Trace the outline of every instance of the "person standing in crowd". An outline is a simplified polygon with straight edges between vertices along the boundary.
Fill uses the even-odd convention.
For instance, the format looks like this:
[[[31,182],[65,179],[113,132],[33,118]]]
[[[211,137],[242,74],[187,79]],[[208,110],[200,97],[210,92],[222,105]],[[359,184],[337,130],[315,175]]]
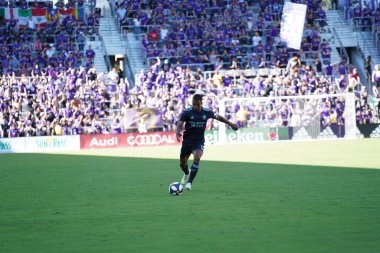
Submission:
[[[331,8],[335,10],[338,10],[339,0],[331,0]]]
[[[359,76],[357,68],[353,68],[352,72],[348,75],[349,87],[350,85],[349,89],[352,89],[352,91],[359,89],[359,87],[361,83],[360,76]]]
[[[365,61],[365,66],[364,66],[366,71],[367,79],[367,81],[369,81],[372,75],[372,66],[373,62],[372,59],[370,55],[368,55],[366,60]]]
[[[376,97],[378,97],[380,92],[379,93],[380,87],[380,65],[378,64],[376,64],[372,73],[372,79],[371,77],[373,84],[374,82],[373,88],[373,92]]]
[[[299,55],[295,55],[291,58],[290,58],[287,64],[286,69],[286,75],[290,75],[291,76],[296,72],[297,68],[301,66],[301,62],[300,57]]]
[[[317,74],[320,76],[322,72],[322,64],[318,56],[315,60],[315,62],[314,62]]]

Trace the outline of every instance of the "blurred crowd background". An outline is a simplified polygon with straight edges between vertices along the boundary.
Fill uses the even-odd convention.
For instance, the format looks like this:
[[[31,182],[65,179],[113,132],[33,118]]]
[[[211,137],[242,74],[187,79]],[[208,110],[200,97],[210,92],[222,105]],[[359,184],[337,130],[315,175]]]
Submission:
[[[326,10],[337,6],[336,1],[308,0],[292,2],[308,4],[303,40],[299,51],[289,48],[279,39],[283,1],[278,0],[254,1],[227,0],[193,1],[166,0],[146,1],[127,0],[112,2],[111,6],[118,20],[121,33],[133,33],[141,36],[141,47],[144,51],[147,68],[143,70],[130,83],[118,66],[113,67],[108,73],[98,73],[94,66],[95,52],[86,41],[91,40],[99,34],[99,22],[102,16],[94,1],[29,1],[0,1],[1,10],[18,10],[18,14],[0,13],[0,137],[122,133],[128,132],[171,131],[175,128],[181,112],[189,105],[191,95],[197,92],[206,94],[204,105],[218,112],[220,98],[245,98],[355,93],[356,124],[379,123],[380,63],[372,62],[370,55],[366,60],[366,76],[358,75],[358,67],[347,63],[347,59],[341,57],[338,62],[332,62],[330,41],[320,35],[327,31]],[[337,97],[301,107],[294,99],[273,100],[263,105],[232,103],[226,109],[226,117],[244,127],[277,126],[300,126],[309,124],[313,117],[319,117],[321,125],[344,124],[344,102]],[[349,1],[347,5],[347,18],[360,25],[360,29],[370,29],[377,35],[380,18],[380,8],[367,5],[357,1]],[[38,13],[27,16],[23,11],[31,7],[45,10],[43,18],[35,18]],[[218,129],[217,122],[210,122],[207,129]],[[252,13],[252,7],[260,11]]]

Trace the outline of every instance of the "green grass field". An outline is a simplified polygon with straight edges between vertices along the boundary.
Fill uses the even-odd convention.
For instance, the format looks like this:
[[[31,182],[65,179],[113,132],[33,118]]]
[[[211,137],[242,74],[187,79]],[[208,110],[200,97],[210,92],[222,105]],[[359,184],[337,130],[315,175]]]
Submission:
[[[168,185],[173,181],[178,181],[182,176],[177,159],[162,159],[107,156],[55,154],[0,154],[0,251],[5,253],[20,252],[165,252],[173,251],[192,252],[286,252],[297,253],[318,252],[373,253],[380,252],[380,170],[360,168],[298,165],[275,163],[203,161],[192,191],[177,197],[168,196]],[[234,152],[238,152],[238,146],[233,146]],[[104,153],[117,151],[103,150]]]

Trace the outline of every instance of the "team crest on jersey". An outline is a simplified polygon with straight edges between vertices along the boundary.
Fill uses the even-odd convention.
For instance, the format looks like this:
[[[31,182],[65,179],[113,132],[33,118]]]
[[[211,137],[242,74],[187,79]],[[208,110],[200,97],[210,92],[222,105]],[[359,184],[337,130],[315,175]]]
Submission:
[[[206,115],[204,115],[202,116],[203,120],[206,120]]]
[[[192,116],[189,118],[193,120],[194,118],[194,116]]]

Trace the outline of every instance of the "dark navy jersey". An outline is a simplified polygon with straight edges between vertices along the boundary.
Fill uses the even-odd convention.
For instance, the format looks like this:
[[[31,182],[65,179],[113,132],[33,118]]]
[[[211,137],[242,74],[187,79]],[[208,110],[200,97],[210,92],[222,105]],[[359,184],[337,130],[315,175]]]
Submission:
[[[211,118],[216,119],[217,115],[207,108],[202,108],[200,112],[195,112],[191,106],[183,111],[180,117],[180,121],[181,121],[185,122],[184,141],[204,141],[204,134],[206,126],[207,120]]]

